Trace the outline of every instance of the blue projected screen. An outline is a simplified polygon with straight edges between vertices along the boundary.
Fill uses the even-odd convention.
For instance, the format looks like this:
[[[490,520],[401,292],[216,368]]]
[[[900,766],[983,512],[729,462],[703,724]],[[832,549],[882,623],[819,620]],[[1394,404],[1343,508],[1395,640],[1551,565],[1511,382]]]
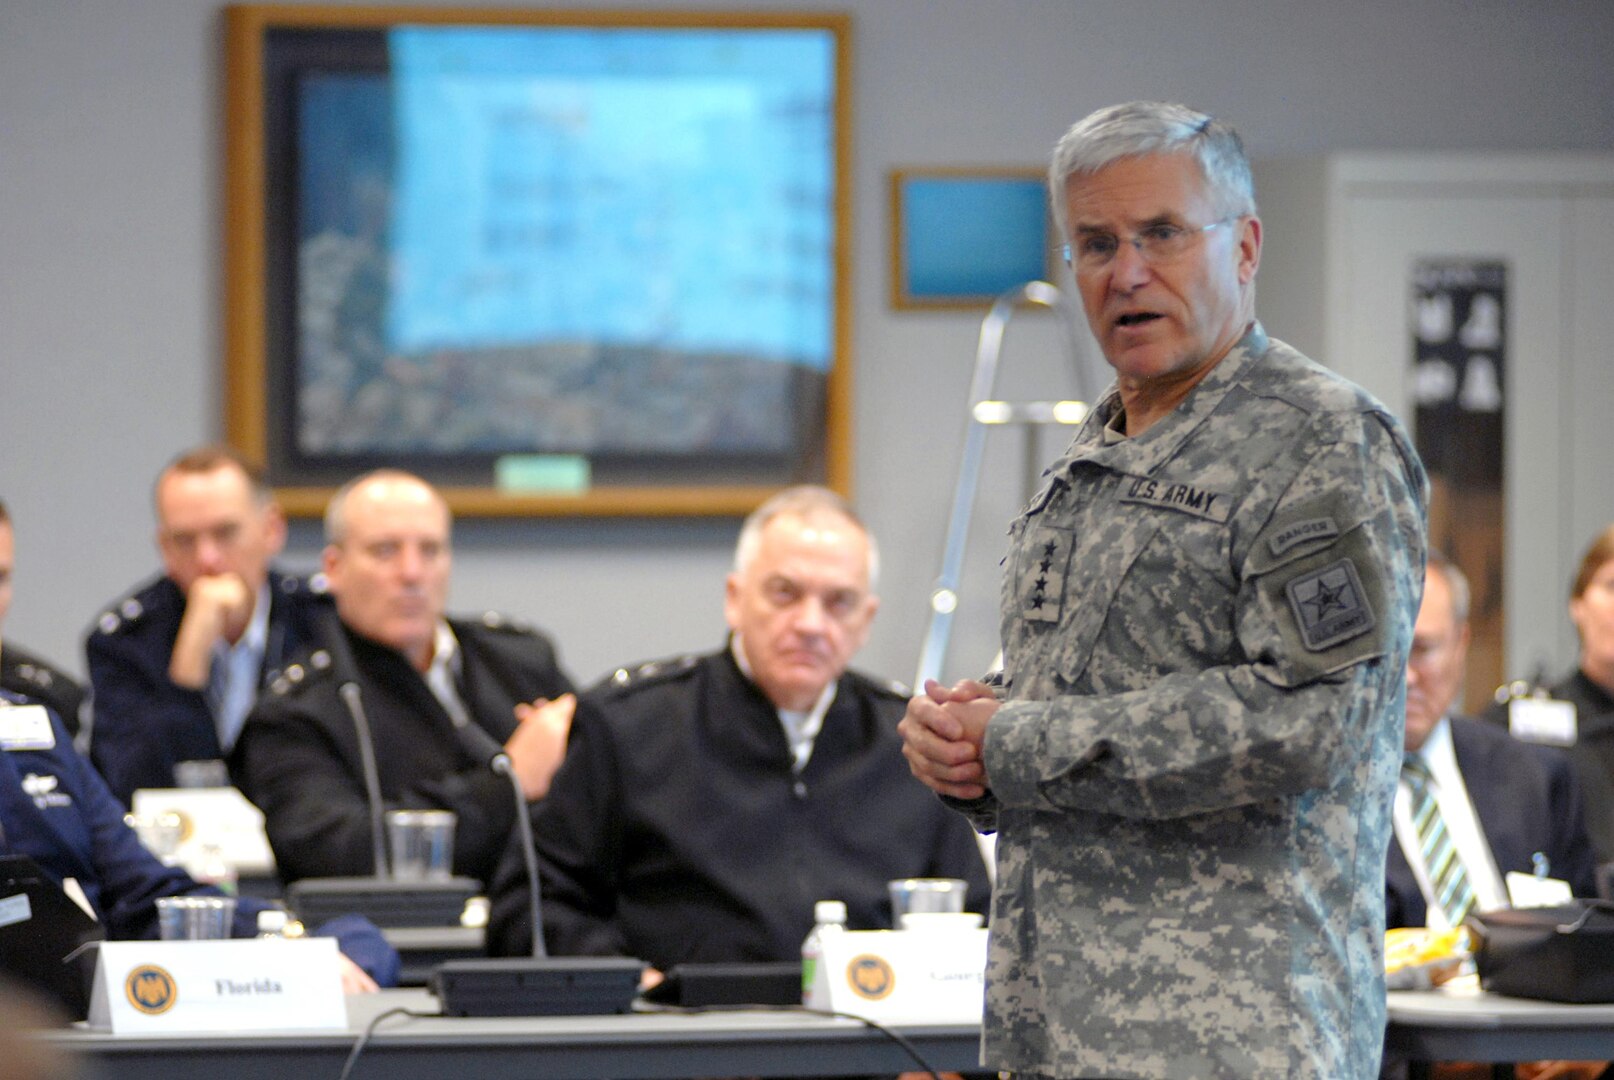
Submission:
[[[821,420],[822,386],[835,361],[836,38],[828,29],[414,26],[375,32],[385,58],[367,69],[312,65],[296,78],[296,451],[307,456],[408,452],[759,455],[797,454],[803,403]]]
[[[904,258],[908,294],[915,299],[946,299],[965,296],[991,297],[1047,275],[1047,198],[1042,178],[934,177],[908,180],[904,194]]]

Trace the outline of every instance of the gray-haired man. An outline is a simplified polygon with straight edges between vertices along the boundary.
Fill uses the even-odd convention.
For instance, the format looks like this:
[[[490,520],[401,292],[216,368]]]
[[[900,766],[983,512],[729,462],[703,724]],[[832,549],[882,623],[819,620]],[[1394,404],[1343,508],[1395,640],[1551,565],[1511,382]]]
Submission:
[[[1383,1026],[1383,871],[1401,740],[1402,677],[1422,580],[1426,477],[1399,423],[1367,394],[1266,335],[1253,312],[1262,234],[1243,148],[1231,127],[1179,105],[1136,103],[1100,110],[1074,126],[1055,150],[1050,189],[1090,325],[1117,377],[1013,529],[1002,598],[1002,685],[934,686],[912,701],[901,726],[912,771],[999,837],[983,1057],[992,1068],[1065,1077],[1369,1077],[1377,1074]]]

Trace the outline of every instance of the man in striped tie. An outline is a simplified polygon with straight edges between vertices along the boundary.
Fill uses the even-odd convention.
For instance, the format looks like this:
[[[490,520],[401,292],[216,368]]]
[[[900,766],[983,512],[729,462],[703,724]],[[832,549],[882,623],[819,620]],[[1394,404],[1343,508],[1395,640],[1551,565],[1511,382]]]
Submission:
[[[1517,741],[1498,727],[1455,715],[1469,639],[1469,588],[1461,570],[1432,548],[1406,673],[1407,695],[1404,762],[1394,812],[1395,841],[1390,848],[1387,871],[1387,917],[1389,927],[1426,925],[1437,928],[1459,924],[1469,911],[1510,906],[1506,875],[1512,870],[1534,875],[1538,870],[1567,883],[1576,895],[1595,895],[1595,861],[1584,825],[1581,793],[1560,751]]]

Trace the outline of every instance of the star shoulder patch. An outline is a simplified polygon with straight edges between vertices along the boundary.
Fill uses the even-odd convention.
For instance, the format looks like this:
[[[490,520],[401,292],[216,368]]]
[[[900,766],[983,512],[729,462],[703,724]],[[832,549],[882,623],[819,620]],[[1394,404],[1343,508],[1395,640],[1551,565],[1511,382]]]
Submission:
[[[1375,615],[1369,604],[1354,563],[1350,558],[1343,558],[1333,563],[1296,577],[1285,585],[1286,594],[1300,630],[1303,644],[1307,650],[1317,653],[1371,631],[1376,624]]]

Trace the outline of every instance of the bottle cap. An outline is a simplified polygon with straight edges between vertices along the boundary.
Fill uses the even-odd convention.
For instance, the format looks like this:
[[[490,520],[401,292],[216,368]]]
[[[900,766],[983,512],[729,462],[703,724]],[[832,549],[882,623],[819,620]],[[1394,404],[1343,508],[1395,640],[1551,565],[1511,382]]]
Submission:
[[[271,908],[259,912],[257,916],[257,928],[260,933],[282,933],[286,928],[289,919],[288,912],[279,909]]]
[[[815,903],[814,912],[814,920],[816,924],[844,924],[847,920],[847,912],[844,902],[837,900],[822,900]]]

